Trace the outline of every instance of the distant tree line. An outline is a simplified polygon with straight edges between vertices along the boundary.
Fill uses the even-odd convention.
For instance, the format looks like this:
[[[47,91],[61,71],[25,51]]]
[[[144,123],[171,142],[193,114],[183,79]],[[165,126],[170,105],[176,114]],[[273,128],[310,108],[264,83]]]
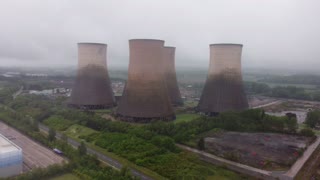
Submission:
[[[275,76],[268,76],[260,79],[259,81],[262,82],[276,83],[285,84],[303,84],[316,85],[320,85],[320,76],[318,75],[309,75],[305,74],[307,75],[297,75],[283,76],[279,76],[273,75]]]
[[[272,97],[285,98],[308,100],[320,101],[320,91],[307,92],[305,88],[293,86],[277,86],[272,88],[266,84],[265,83],[249,82],[245,82],[245,88],[248,94],[259,94]]]

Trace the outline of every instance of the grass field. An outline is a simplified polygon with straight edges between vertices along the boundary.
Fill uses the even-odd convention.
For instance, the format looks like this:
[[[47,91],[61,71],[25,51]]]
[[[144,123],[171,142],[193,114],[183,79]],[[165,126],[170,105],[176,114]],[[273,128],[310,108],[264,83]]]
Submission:
[[[71,121],[63,118],[64,117],[58,116],[52,116],[48,118],[43,121],[44,124],[51,127],[51,128],[55,128],[53,129],[61,131],[68,129],[67,128],[73,124],[75,123]]]
[[[70,173],[66,174],[55,177],[48,179],[49,180],[80,180],[78,177]]]
[[[72,138],[78,139],[80,135],[81,136],[85,136],[90,135],[94,133],[98,133],[98,131],[96,131],[90,128],[87,128],[87,127],[76,124],[75,124],[71,126],[65,131],[65,133],[66,135]]]
[[[195,114],[177,114],[176,116],[176,120],[174,121],[175,123],[186,122],[193,120],[197,118],[201,117],[201,115]]]
[[[198,104],[198,102],[196,101],[185,101],[184,104],[185,107],[196,107]]]

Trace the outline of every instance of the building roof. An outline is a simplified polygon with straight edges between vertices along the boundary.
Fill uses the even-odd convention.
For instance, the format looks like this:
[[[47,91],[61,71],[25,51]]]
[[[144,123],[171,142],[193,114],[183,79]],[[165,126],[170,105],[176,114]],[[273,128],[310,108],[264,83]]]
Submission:
[[[21,151],[21,148],[5,137],[1,134],[0,135],[0,154],[5,153],[11,152],[14,151]]]

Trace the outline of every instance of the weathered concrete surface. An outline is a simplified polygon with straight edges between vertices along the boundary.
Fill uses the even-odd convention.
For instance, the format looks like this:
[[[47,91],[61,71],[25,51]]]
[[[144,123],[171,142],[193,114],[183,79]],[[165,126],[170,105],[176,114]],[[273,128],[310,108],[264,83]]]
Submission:
[[[249,105],[245,94],[242,79],[241,64],[242,44],[211,44],[210,47],[210,63],[209,68],[208,75],[200,100],[197,109],[202,112],[208,115],[212,115],[216,114],[220,112],[229,111],[237,111],[247,109]]]
[[[164,47],[163,57],[164,73],[166,84],[171,102],[174,106],[181,106],[183,105],[183,101],[181,97],[180,91],[178,85],[176,74],[175,65],[175,47]]]
[[[142,39],[129,40],[130,54],[130,59],[128,73],[128,80],[123,95],[120,100],[117,111],[118,118],[125,121],[136,122],[149,122],[156,119],[159,120],[173,120],[175,117],[171,103],[163,74],[163,49],[164,41],[160,40]]]
[[[89,43],[78,43],[78,69],[77,76],[71,95],[68,105],[78,108],[98,109],[107,108],[113,107],[115,104],[115,100],[112,89],[107,69],[106,57],[107,49],[107,44]]]

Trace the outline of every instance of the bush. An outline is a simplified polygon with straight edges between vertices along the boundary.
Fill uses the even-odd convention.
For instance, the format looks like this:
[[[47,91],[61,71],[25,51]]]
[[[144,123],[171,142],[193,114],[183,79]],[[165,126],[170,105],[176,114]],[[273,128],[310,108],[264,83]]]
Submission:
[[[315,136],[315,133],[311,130],[313,129],[307,128],[302,129],[300,130],[300,134],[304,136],[311,137]]]
[[[320,123],[320,111],[310,111],[312,112],[308,112],[307,115],[305,123],[306,124],[310,127],[313,128],[318,124]]]

